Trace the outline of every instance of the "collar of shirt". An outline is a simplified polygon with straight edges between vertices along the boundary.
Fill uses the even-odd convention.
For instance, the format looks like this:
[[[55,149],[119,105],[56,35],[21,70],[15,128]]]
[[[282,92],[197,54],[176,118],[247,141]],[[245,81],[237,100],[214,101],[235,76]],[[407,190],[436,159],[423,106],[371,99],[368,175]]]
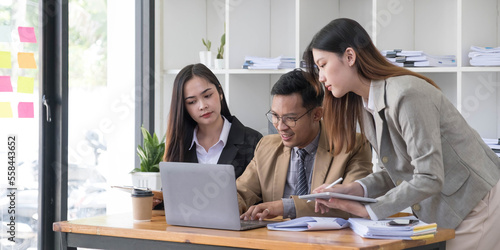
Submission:
[[[223,146],[225,146],[227,142],[228,137],[230,130],[232,124],[223,116],[222,117],[224,121],[223,127],[220,135],[219,140],[215,145],[220,142],[222,142]],[[190,151],[195,144],[201,147],[201,146],[198,141],[197,136],[198,126],[196,126],[193,132],[193,139],[190,147],[189,148]]]
[[[309,144],[305,147],[304,148],[308,154],[307,156],[314,156],[318,147],[319,141],[319,137],[320,133],[319,131],[315,139]],[[294,157],[297,161],[299,159],[298,152],[299,148],[298,147],[294,147],[293,150],[293,152],[292,161]]]
[[[372,114],[374,113],[375,107],[373,97],[373,84],[370,84],[370,87],[369,94],[367,102],[362,97],[364,108]]]

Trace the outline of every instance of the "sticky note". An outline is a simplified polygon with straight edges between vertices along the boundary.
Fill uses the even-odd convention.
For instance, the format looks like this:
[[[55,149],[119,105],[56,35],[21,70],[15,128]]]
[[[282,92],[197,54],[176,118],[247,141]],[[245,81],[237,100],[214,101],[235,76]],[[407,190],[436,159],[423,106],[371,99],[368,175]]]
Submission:
[[[0,76],[0,92],[13,92],[10,76]]]
[[[37,68],[34,56],[34,53],[20,52],[18,54],[18,58],[19,68],[35,69]]]
[[[6,42],[10,43],[11,41],[11,27],[7,26],[0,26],[0,42]]]
[[[18,107],[18,117],[21,118],[34,118],[34,111],[33,102],[19,102]]]
[[[17,92],[20,93],[25,93],[32,94],[34,89],[34,78],[32,77],[18,77],[17,86]]]
[[[37,42],[35,33],[34,28],[35,27],[18,27],[18,31],[20,39],[20,42],[35,43]]]
[[[8,102],[0,102],[0,118],[11,118],[13,117],[12,113],[11,104]]]
[[[0,68],[11,68],[11,53],[9,52],[4,51],[0,51]]]

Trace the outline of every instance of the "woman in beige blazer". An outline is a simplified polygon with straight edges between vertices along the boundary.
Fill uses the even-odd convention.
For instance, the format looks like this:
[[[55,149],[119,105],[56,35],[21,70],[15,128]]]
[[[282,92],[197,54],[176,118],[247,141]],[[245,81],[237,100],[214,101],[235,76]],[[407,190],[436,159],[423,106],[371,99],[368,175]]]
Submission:
[[[500,187],[497,183],[500,178],[500,160],[482,140],[478,133],[470,127],[454,106],[450,103],[431,79],[390,63],[384,58],[373,44],[368,34],[355,20],[345,19],[335,19],[316,34],[305,53],[308,71],[318,79],[332,95],[325,95],[325,124],[331,140],[330,148],[341,149],[347,144],[348,151],[352,149],[357,123],[383,162],[383,170],[372,174],[356,182],[327,189],[322,185],[314,192],[331,191],[361,196],[377,198],[377,203],[366,205],[357,202],[335,199],[327,201],[317,200],[316,211],[327,212],[329,207],[344,210],[362,217],[379,220],[410,207],[418,218],[427,223],[436,222],[439,227],[456,229],[456,238],[446,245],[451,249],[494,249],[500,242],[497,236],[500,225]]]

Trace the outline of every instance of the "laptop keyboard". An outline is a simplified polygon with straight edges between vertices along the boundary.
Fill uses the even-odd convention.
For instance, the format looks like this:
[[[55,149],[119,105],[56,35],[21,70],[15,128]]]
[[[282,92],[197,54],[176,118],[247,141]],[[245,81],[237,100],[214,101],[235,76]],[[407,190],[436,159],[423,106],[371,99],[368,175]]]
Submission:
[[[244,230],[252,229],[254,228],[265,227],[267,224],[272,223],[273,223],[272,221],[268,221],[252,220],[240,220],[241,229]]]

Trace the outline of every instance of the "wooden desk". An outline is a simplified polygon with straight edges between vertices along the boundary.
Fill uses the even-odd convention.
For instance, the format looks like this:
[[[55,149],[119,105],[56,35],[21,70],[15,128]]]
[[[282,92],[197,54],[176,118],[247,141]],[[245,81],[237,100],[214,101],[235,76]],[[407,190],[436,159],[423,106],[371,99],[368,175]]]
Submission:
[[[63,249],[71,249],[75,247],[101,248],[108,249],[167,249],[237,249],[246,248],[269,249],[352,249],[401,249],[419,247],[418,249],[445,249],[445,241],[454,238],[454,230],[439,228],[434,239],[409,241],[399,240],[383,240],[365,239],[357,235],[350,229],[323,231],[297,232],[273,231],[263,228],[246,231],[232,231],[172,226],[167,224],[164,216],[153,216],[152,222],[133,222],[131,214],[115,215],[103,216],[53,223],[53,230],[62,233],[61,237]]]

